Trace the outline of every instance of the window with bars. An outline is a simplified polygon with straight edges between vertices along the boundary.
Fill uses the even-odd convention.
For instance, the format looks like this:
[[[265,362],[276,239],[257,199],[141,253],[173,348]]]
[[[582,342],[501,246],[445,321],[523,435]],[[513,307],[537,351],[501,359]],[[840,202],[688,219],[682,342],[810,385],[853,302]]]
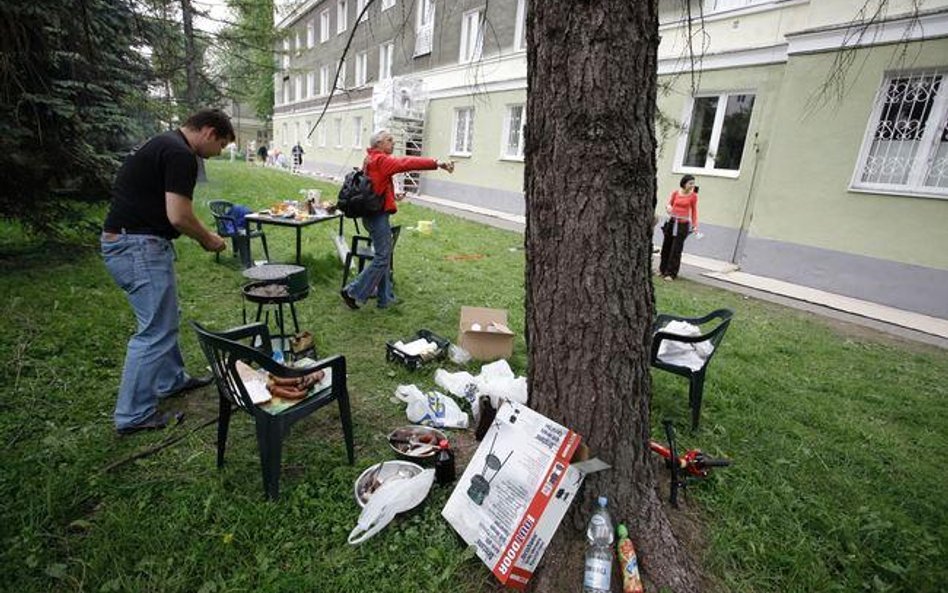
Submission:
[[[355,62],[355,86],[359,87],[365,85],[367,81],[368,63],[368,56],[366,51],[356,53]]]
[[[523,103],[515,105],[508,105],[504,122],[503,137],[502,158],[523,160],[524,142],[523,133],[525,122],[525,112]]]
[[[948,94],[944,87],[946,70],[936,71],[891,74],[883,81],[872,112],[852,185],[856,189],[879,190],[885,192],[923,194],[948,197]]]
[[[691,103],[690,113],[685,119],[689,122],[679,143],[678,162],[680,170],[687,172],[720,174],[734,176],[739,172],[755,100],[755,94],[742,92],[743,93],[723,93],[712,95],[701,95],[694,97]]]
[[[454,115],[454,126],[452,144],[452,155],[465,156],[471,156],[473,145],[473,131],[474,109],[470,107],[456,109]]]
[[[472,62],[478,60],[481,56],[483,42],[482,19],[482,14],[480,10],[476,10],[465,13],[462,18],[462,23],[459,62],[464,63]]]

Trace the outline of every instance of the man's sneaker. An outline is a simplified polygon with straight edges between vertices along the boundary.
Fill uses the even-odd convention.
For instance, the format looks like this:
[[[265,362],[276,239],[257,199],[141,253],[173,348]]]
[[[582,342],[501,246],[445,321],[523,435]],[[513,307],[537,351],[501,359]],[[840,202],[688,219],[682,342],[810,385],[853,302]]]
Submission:
[[[344,288],[339,292],[346,305],[351,309],[356,310],[360,308],[356,300],[349,294],[345,288]]]

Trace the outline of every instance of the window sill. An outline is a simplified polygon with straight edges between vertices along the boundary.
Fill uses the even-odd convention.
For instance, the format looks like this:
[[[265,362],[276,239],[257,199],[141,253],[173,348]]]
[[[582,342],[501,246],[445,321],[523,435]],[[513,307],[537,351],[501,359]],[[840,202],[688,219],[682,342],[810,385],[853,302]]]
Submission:
[[[856,187],[851,186],[847,190],[852,193],[893,196],[913,198],[926,199],[931,199],[948,200],[948,194],[943,194],[921,190],[901,190],[894,188],[878,188]]]
[[[685,167],[679,166],[673,168],[672,172],[678,174],[689,174],[697,176],[713,177],[717,177],[735,179],[739,178],[740,174],[740,170],[725,170],[709,169],[690,167]]]
[[[503,155],[499,157],[500,161],[523,163],[525,159],[523,156],[517,156]]]
[[[471,158],[472,154],[468,153],[452,152],[448,155],[452,157],[463,158],[467,159]]]

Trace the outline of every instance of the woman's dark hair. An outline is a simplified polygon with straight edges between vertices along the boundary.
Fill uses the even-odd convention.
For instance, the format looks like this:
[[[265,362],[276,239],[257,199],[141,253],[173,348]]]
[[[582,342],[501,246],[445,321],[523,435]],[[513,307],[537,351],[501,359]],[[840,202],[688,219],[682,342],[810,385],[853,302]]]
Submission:
[[[695,177],[693,175],[687,174],[689,175],[684,175],[680,180],[679,186],[683,189],[688,182],[691,181],[695,181]]]
[[[200,130],[207,126],[212,127],[218,138],[225,139],[231,141],[235,141],[235,133],[232,125],[229,116],[221,110],[217,109],[203,109],[191,115],[186,121],[184,125],[193,130]]]

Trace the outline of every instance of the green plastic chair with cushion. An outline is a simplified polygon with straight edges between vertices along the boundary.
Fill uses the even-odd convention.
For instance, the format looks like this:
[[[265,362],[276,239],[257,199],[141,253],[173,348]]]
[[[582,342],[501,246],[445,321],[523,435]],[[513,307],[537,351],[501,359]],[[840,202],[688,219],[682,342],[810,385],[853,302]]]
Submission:
[[[317,361],[315,365],[304,368],[287,367],[273,360],[271,353],[271,339],[265,323],[255,323],[220,332],[213,332],[192,321],[202,349],[210,364],[219,394],[219,410],[217,452],[217,466],[222,468],[232,410],[238,408],[254,417],[266,497],[272,500],[278,499],[283,440],[294,423],[333,402],[338,403],[349,465],[354,463],[353,429],[346,380],[346,362],[343,356],[337,355]],[[277,377],[301,377],[322,369],[328,376],[328,385],[316,385],[305,398],[292,402],[255,404],[238,370],[237,363],[242,362],[251,367],[264,370]],[[253,348],[252,344],[259,344],[261,349]]]
[[[207,204],[215,221],[215,231],[222,237],[231,239],[234,256],[239,256],[245,268],[252,266],[250,247],[250,240],[255,237],[260,239],[266,260],[269,261],[269,255],[266,237],[261,224],[257,223],[255,229],[246,228],[245,232],[241,233],[236,217],[231,214],[234,203],[223,200],[212,200]],[[215,256],[215,260],[219,262],[219,251]]]

